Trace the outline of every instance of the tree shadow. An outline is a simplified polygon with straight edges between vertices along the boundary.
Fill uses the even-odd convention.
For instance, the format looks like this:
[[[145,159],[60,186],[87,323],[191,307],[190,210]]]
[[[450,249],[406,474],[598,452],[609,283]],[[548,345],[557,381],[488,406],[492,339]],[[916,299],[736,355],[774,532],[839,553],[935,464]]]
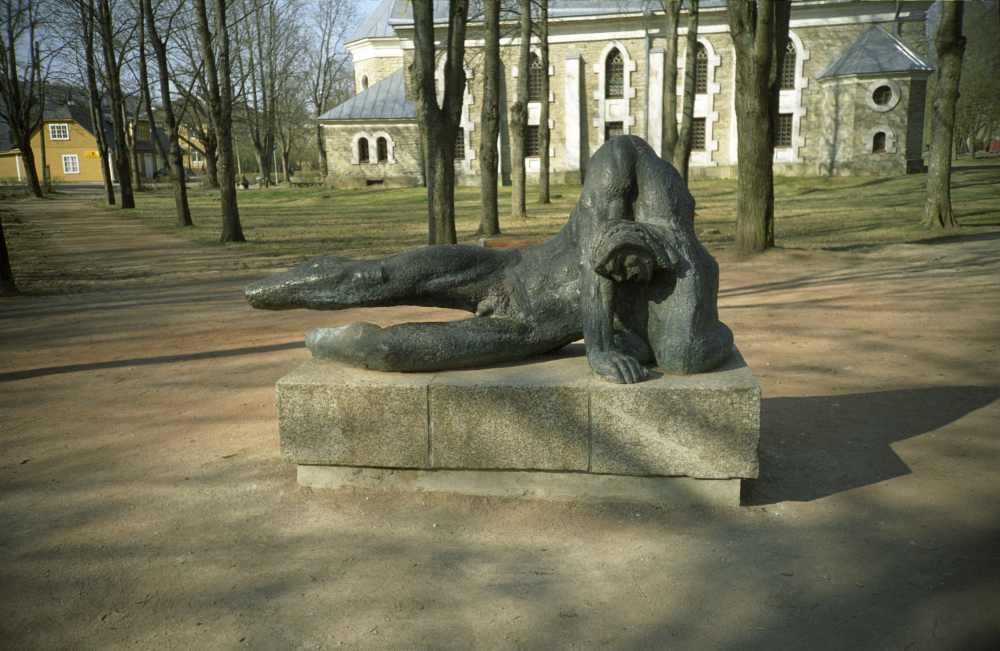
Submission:
[[[771,398],[763,401],[760,452],[761,473],[759,479],[744,483],[743,504],[764,505],[788,501],[809,501],[909,474],[911,469],[892,449],[891,444],[936,430],[994,402],[1000,395],[1000,386],[946,386],[929,388],[827,396]]]
[[[194,361],[273,352],[302,348],[306,345],[302,340],[284,343],[174,355],[148,357],[44,367],[4,373],[0,373],[0,383],[22,380],[52,375],[108,369]]]

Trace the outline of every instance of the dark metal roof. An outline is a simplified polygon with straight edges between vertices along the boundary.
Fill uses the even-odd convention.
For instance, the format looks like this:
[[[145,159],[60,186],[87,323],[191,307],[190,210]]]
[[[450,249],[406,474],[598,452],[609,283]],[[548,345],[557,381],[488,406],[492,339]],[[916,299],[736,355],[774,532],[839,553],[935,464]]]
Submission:
[[[819,75],[819,79],[833,77],[863,75],[880,75],[905,74],[919,72],[929,72],[934,69],[892,34],[880,26],[874,25],[867,30],[829,66]]]
[[[660,11],[659,0],[549,0],[549,18],[560,18],[642,13],[647,10],[652,11]],[[388,22],[392,24],[412,24],[412,0],[395,0]],[[446,22],[448,18],[449,4],[446,0],[434,0],[434,18],[436,22]],[[512,18],[518,15],[518,0],[502,0],[502,18]],[[482,0],[470,0],[469,20],[480,20],[482,15]],[[702,0],[699,6],[703,9],[725,6],[727,0]]]
[[[364,18],[355,30],[350,33],[346,40],[348,43],[365,38],[395,37],[396,35],[389,23],[389,19],[392,13],[396,0],[381,0],[371,14]]]
[[[402,68],[320,116],[318,120],[325,121],[388,119],[411,120],[416,118],[415,106],[405,97],[404,72]]]

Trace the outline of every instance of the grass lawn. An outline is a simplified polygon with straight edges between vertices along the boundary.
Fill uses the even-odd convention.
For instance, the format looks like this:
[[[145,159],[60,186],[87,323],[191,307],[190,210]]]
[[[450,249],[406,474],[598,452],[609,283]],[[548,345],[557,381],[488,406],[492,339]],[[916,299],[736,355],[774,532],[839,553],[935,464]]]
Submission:
[[[241,219],[249,243],[237,245],[257,255],[296,258],[328,253],[355,257],[382,256],[426,243],[425,189],[335,190],[327,188],[276,188],[239,192]],[[779,246],[794,248],[850,247],[919,240],[941,235],[920,227],[924,199],[925,175],[919,174],[895,177],[776,178],[776,239]],[[978,161],[959,166],[953,174],[953,205],[964,230],[976,231],[1000,228],[1000,160]],[[220,232],[219,193],[194,188],[190,194],[195,228],[175,228],[172,196],[167,189],[141,193],[137,197],[138,210],[128,214],[151,225],[205,243],[216,243]],[[716,248],[724,248],[733,241],[736,182],[732,180],[694,179],[691,189],[697,203],[697,228],[702,239]],[[545,207],[533,203],[535,187],[529,187],[529,220],[503,218],[509,203],[505,192],[501,192],[501,225],[505,235],[517,238],[540,238],[552,234],[563,225],[579,194],[580,186],[553,186],[554,203]],[[460,243],[474,243],[479,211],[478,187],[461,187],[456,190],[457,227]]]

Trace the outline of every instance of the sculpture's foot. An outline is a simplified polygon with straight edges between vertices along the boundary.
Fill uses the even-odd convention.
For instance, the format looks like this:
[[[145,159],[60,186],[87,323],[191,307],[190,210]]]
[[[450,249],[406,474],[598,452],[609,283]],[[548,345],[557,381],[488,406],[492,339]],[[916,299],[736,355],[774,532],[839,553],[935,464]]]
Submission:
[[[375,324],[364,322],[356,322],[344,326],[329,328],[317,328],[307,334],[305,341],[307,347],[315,358],[336,360],[354,365],[363,366],[365,359],[374,346],[377,336],[383,329]]]
[[[248,302],[254,307],[260,309],[282,309],[303,308],[333,310],[375,303],[388,298],[384,289],[387,281],[387,275],[383,264],[378,261],[355,261],[327,256],[306,262],[288,271],[248,285],[244,291]]]

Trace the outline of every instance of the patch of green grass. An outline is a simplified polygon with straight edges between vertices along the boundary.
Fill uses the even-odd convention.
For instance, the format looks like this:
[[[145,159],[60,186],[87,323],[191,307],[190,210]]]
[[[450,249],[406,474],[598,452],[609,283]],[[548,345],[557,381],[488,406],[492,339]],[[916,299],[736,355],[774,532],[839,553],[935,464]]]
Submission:
[[[353,257],[383,256],[426,243],[426,205],[424,188],[336,190],[322,187],[284,188],[240,191],[238,201],[247,244],[232,245],[257,255],[297,259],[320,254],[335,254]],[[776,182],[776,239],[779,246],[790,248],[846,247],[884,244],[933,238],[942,233],[921,228],[926,176],[920,174],[894,177],[777,177]],[[952,203],[963,228],[972,231],[1000,228],[1000,161],[981,162],[954,170]],[[136,211],[126,214],[154,226],[208,244],[217,242],[221,229],[219,192],[192,188],[190,198],[195,228],[182,229],[175,226],[172,195],[163,190],[138,194]],[[696,226],[703,240],[717,247],[725,247],[733,241],[736,180],[694,179],[690,186],[697,203]],[[580,193],[580,186],[552,186],[553,203],[544,207],[535,203],[536,188],[529,187],[529,219],[520,221],[509,217],[509,191],[501,190],[501,226],[505,236],[513,238],[545,238],[563,226]],[[475,243],[479,216],[479,187],[456,188],[457,229],[460,243]]]

